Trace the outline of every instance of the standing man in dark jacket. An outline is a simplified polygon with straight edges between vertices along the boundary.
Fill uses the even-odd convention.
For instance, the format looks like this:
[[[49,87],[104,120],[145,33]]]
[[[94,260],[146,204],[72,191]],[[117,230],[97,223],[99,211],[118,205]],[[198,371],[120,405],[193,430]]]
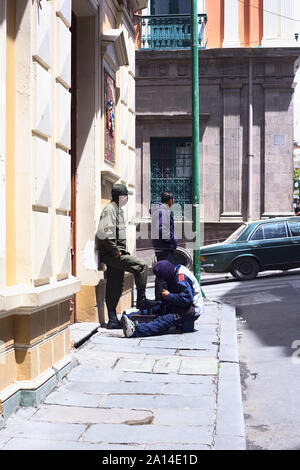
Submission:
[[[96,236],[96,246],[99,252],[100,260],[107,265],[107,274],[106,295],[105,299],[107,307],[109,320],[107,326],[108,329],[118,329],[122,327],[116,315],[116,308],[122,293],[124,281],[124,273],[129,272],[134,275],[137,291],[137,300],[136,305],[138,309],[144,309],[152,306],[155,302],[146,299],[145,291],[147,280],[148,266],[143,262],[129,253],[126,246],[126,226],[124,214],[122,207],[126,205],[128,201],[128,195],[133,193],[128,191],[127,187],[123,184],[114,184],[112,188],[112,199],[110,203],[105,206],[101,214]]]
[[[161,203],[154,203],[152,206],[150,211],[151,215],[151,229],[152,245],[155,251],[157,261],[166,260],[170,260],[173,253],[177,247],[177,240],[174,229],[174,218],[171,209],[174,202],[174,196],[170,191],[166,191],[161,194]]]

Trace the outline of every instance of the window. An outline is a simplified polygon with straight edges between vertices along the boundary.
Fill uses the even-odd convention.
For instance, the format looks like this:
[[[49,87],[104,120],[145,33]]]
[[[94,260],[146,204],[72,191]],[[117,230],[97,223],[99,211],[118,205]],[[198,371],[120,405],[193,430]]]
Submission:
[[[175,220],[183,218],[185,205],[192,205],[192,142],[190,137],[186,138],[151,138],[150,148],[151,156],[151,203],[160,201],[160,196],[162,192],[167,190],[172,192],[175,198],[174,213]]]
[[[264,239],[264,235],[262,226],[260,225],[251,237],[250,240],[262,240]]]
[[[263,226],[264,234],[264,238],[266,239],[283,238],[287,237],[287,233],[286,226],[284,222],[281,222],[277,223],[272,223],[264,224]]]
[[[152,0],[151,5],[151,13],[152,15],[173,14],[189,14],[190,12],[190,0]]]
[[[292,236],[300,236],[300,222],[294,221],[296,222],[288,222],[288,225]]]
[[[230,243],[236,241],[240,236],[243,232],[245,230],[246,226],[247,225],[243,224],[226,239],[225,242]]]

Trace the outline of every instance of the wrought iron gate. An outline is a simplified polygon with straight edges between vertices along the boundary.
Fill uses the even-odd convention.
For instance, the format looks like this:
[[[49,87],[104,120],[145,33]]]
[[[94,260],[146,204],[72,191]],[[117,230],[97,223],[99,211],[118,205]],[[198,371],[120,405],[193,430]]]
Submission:
[[[184,204],[192,204],[192,142],[191,138],[151,138],[151,203],[160,202],[161,192],[169,190],[175,195],[175,205],[180,204],[181,209],[174,207],[174,215],[175,219],[182,219],[184,214]]]

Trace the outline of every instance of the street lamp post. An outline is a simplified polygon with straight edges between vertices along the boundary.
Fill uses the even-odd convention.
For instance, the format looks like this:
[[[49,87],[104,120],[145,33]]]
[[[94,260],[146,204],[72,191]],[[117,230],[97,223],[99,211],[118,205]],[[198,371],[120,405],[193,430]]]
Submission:
[[[194,273],[200,285],[200,171],[199,148],[199,82],[198,55],[199,51],[198,46],[198,21],[197,0],[191,0],[191,41],[192,63],[192,136],[193,166],[193,176],[192,180],[193,196],[193,230],[196,236],[195,244],[193,253]]]

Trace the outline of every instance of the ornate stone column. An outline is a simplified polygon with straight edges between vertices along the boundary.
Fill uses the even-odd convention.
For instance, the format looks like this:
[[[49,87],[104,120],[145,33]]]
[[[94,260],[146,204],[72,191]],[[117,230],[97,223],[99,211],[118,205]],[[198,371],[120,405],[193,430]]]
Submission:
[[[240,47],[239,30],[239,17],[238,12],[239,8],[239,4],[238,0],[224,0],[224,8],[225,6],[224,15],[224,38],[222,46],[225,47]]]

